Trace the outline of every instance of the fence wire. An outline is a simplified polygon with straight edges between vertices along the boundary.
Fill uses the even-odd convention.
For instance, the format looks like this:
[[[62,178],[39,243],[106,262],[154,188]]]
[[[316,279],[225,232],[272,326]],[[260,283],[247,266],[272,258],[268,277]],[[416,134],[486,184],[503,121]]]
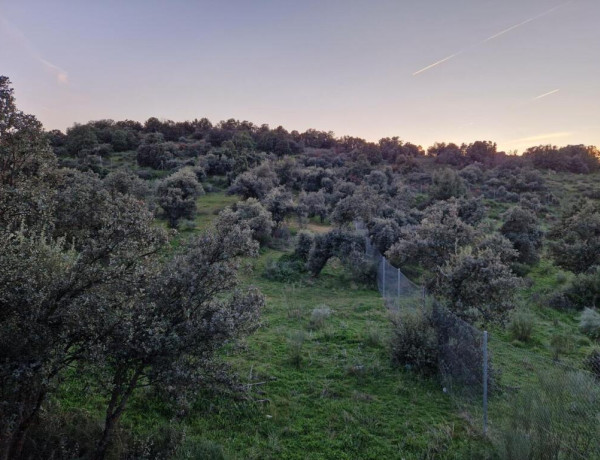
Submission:
[[[388,308],[400,311],[407,308],[430,308],[438,340],[438,372],[444,389],[452,398],[464,417],[471,420],[474,426],[482,424],[485,433],[489,417],[489,434],[499,448],[502,458],[519,459],[600,459],[600,354],[588,358],[584,368],[556,357],[551,358],[516,347],[503,340],[498,340],[459,318],[428,295],[424,287],[414,283],[388,261],[371,243],[366,226],[361,222],[355,222],[355,228],[365,236],[367,255],[377,267],[377,287]]]
[[[438,335],[438,371],[444,391],[449,394],[465,416],[472,418],[475,424],[482,420],[483,392],[483,332],[464,321],[444,307],[435,302],[433,298],[427,294],[425,287],[415,283],[405,276],[399,268],[393,266],[373,245],[369,237],[367,227],[361,222],[355,222],[355,228],[365,236],[366,255],[377,267],[377,286],[386,306],[393,310],[400,311],[410,308],[424,308],[431,309],[431,317]],[[488,388],[491,388],[490,379],[488,374]]]

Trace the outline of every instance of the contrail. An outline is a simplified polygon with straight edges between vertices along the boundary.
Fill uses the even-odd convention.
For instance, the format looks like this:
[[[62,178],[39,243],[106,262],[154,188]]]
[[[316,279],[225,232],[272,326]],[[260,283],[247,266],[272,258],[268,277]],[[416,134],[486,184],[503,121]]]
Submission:
[[[562,131],[564,132],[557,132],[544,134],[511,140],[506,142],[506,144],[511,144],[527,142],[534,142],[553,139],[565,137],[569,136],[573,134],[572,132],[568,132]]]
[[[546,11],[526,20],[514,25],[495,34],[485,39],[482,43],[484,43],[499,37],[511,31],[538,19],[551,13],[556,10],[569,4],[575,0],[571,0],[567,2],[556,6]]]
[[[66,71],[58,66],[42,58],[39,53],[32,45],[19,28],[0,15],[0,33],[2,31],[20,45],[27,53],[31,58],[43,64],[46,69],[55,76],[58,83],[63,84],[68,84],[68,75]]]
[[[495,34],[469,47],[455,53],[447,57],[427,66],[411,74],[415,76],[430,69],[450,60],[464,52],[465,50],[474,48],[502,36],[507,33],[549,14],[556,10],[574,2],[576,0],[571,0],[558,5],[546,11],[526,20],[514,25]]]
[[[462,53],[462,51],[456,53],[446,57],[440,60],[421,69],[417,71],[412,74],[414,76],[441,64],[452,59]]]
[[[536,100],[541,99],[545,97],[556,93],[560,91],[560,89],[556,89],[545,93],[533,98],[533,100]]]

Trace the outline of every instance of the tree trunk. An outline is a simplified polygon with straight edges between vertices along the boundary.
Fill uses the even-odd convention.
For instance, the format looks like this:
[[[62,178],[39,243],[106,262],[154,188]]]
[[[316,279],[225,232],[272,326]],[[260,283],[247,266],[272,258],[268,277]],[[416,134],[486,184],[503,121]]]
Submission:
[[[26,435],[41,407],[46,395],[46,391],[40,391],[38,395],[34,406],[26,417],[21,422],[12,436],[9,447],[2,457],[4,459],[17,459],[21,457]]]
[[[135,389],[142,370],[142,366],[140,366],[131,377],[127,386],[122,380],[122,373],[126,373],[126,370],[121,372],[117,371],[114,378],[115,386],[106,412],[105,425],[102,436],[97,446],[94,456],[94,460],[104,460],[107,450],[111,442],[114,429],[124,410],[127,402],[129,398]]]

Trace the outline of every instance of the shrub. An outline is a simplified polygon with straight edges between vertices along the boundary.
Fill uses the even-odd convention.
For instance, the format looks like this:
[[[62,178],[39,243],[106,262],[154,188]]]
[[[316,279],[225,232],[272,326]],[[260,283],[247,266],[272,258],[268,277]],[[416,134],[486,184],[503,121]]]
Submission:
[[[600,314],[595,310],[588,308],[586,308],[581,315],[580,319],[579,328],[581,332],[594,339],[600,339]]]
[[[584,362],[585,367],[591,372],[600,380],[600,349],[594,349],[586,358]]]
[[[182,169],[169,176],[160,183],[157,190],[158,202],[163,209],[171,227],[176,227],[180,218],[193,218],[196,211],[196,198],[205,193],[202,187],[198,182],[195,175],[192,171],[186,169]]]
[[[302,331],[296,331],[290,335],[288,340],[289,350],[289,355],[290,361],[294,366],[299,367],[301,366],[303,359],[303,352],[302,352],[305,340],[305,333]]]
[[[579,310],[585,307],[590,307],[595,308],[598,304],[600,297],[600,267],[585,273],[578,274],[566,287],[551,298],[550,302],[553,307],[559,309],[572,309]]]
[[[397,366],[402,366],[414,369],[424,374],[432,375],[436,373],[438,360],[437,335],[432,323],[430,312],[419,309],[406,309],[392,315],[391,320],[393,326],[391,346],[392,363]]]
[[[236,203],[232,210],[224,210],[223,213],[233,213],[233,216],[237,222],[243,223],[251,229],[252,233],[252,237],[262,245],[266,244],[270,239],[274,224],[272,220],[271,215],[255,198],[250,199]]]
[[[499,448],[500,458],[514,460],[529,459],[598,458],[598,445],[597,440],[600,435],[600,426],[597,422],[600,398],[600,388],[592,377],[582,372],[566,371],[560,368],[536,373],[538,381],[533,386],[524,388],[510,400],[506,419],[507,423],[501,430],[499,438]]]
[[[312,310],[309,325],[310,329],[316,330],[320,329],[324,326],[326,321],[332,314],[332,310],[326,305],[322,305]]]
[[[305,270],[304,265],[301,261],[291,256],[285,255],[276,260],[271,259],[267,261],[263,273],[263,277],[270,280],[281,282],[287,282],[296,280]]]
[[[567,354],[572,351],[574,345],[572,337],[568,335],[563,333],[559,333],[552,336],[550,340],[550,344],[555,360],[559,359],[561,355]]]
[[[294,253],[295,257],[303,262],[307,262],[313,242],[314,237],[311,233],[302,231],[298,235],[296,241],[296,245]]]
[[[430,192],[431,198],[434,200],[446,200],[452,197],[458,197],[463,196],[466,192],[466,188],[464,182],[457,172],[452,169],[447,168],[439,171],[435,171],[432,178],[433,183]]]
[[[583,273],[595,265],[600,264],[600,205],[591,201],[583,201],[579,203],[571,204],[559,221],[549,232],[549,250],[557,265],[577,273]]]
[[[509,330],[514,339],[526,342],[530,340],[533,331],[534,321],[534,317],[529,312],[521,311],[517,311],[513,316],[511,321],[509,325]]]
[[[502,215],[504,222],[499,232],[512,242],[519,255],[518,262],[526,264],[535,264],[539,259],[539,251],[542,245],[543,234],[539,227],[539,222],[535,215],[519,206],[515,206]]]

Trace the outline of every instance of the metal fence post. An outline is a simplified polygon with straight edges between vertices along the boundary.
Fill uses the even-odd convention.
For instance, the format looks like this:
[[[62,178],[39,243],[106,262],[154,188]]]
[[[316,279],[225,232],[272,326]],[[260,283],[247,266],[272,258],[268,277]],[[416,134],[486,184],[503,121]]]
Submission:
[[[382,273],[382,286],[383,296],[385,300],[386,298],[386,288],[385,284],[386,278],[386,264],[387,262],[385,258],[386,257],[382,257],[383,268]]]
[[[482,343],[483,351],[483,434],[486,435],[487,433],[488,417],[488,352],[487,348],[488,336],[488,332],[484,330],[483,335],[483,345]]]

